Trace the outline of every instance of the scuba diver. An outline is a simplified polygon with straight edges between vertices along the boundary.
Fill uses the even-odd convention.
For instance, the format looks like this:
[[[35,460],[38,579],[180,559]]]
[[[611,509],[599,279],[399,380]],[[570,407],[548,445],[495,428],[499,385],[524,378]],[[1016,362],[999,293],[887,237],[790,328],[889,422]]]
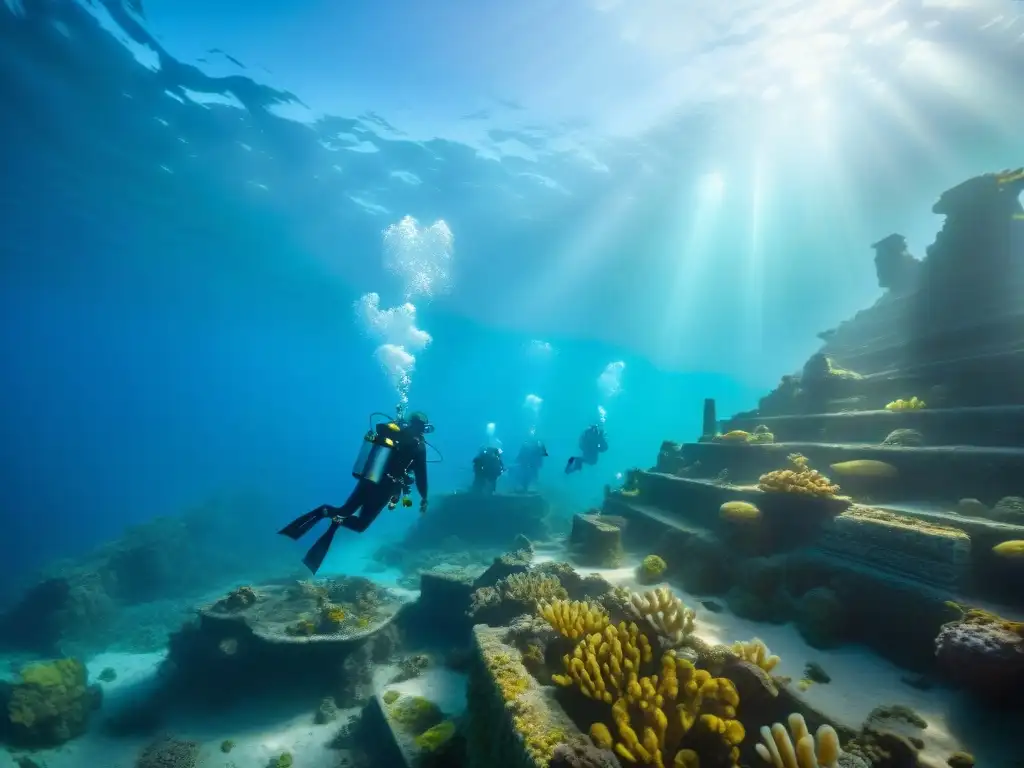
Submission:
[[[592,466],[596,465],[599,455],[609,450],[605,432],[602,426],[597,423],[587,428],[581,435],[579,441],[579,447],[582,455],[578,457],[570,457],[565,469],[565,473],[569,474],[582,469],[584,464]]]
[[[426,513],[428,485],[425,435],[434,430],[423,412],[414,412],[405,420],[379,422],[368,434],[351,473],[359,481],[342,507],[322,505],[297,518],[278,532],[296,541],[324,519],[331,518],[330,526],[311,547],[302,561],[315,575],[325,557],[340,526],[362,534],[386,507],[393,509],[401,502],[404,507],[411,507],[412,501],[407,494],[414,483],[421,498],[420,513]]]
[[[474,478],[471,490],[475,493],[493,494],[496,490],[496,483],[499,478],[506,470],[503,459],[502,449],[493,446],[483,448],[472,461]]]
[[[530,486],[535,483],[544,460],[549,455],[543,441],[535,439],[529,439],[523,443],[517,456],[516,463],[518,470],[518,478],[521,492],[525,493],[529,491]]]

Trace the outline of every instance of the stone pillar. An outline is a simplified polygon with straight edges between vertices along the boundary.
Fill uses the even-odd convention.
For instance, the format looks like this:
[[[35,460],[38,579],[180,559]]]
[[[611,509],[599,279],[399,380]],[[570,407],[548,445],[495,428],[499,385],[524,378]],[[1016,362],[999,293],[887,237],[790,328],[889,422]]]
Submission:
[[[716,401],[712,398],[706,398],[704,401],[702,435],[705,439],[713,437],[717,434],[718,428],[716,410]]]

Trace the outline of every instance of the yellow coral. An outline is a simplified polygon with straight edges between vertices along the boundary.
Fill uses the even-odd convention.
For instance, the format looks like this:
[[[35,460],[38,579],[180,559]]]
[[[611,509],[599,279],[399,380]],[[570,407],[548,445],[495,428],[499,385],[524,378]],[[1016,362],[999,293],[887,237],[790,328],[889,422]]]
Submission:
[[[719,511],[721,518],[736,522],[753,522],[761,519],[762,514],[759,508],[752,503],[741,501],[733,501],[722,504]]]
[[[716,442],[743,443],[750,442],[751,434],[742,430],[732,430],[732,431],[722,434],[714,436],[713,441]]]
[[[738,641],[733,644],[731,649],[734,654],[742,660],[754,664],[766,672],[771,672],[780,661],[780,657],[771,653],[764,642],[757,637],[749,641]]]
[[[1011,559],[1019,559],[1024,558],[1024,540],[1012,540],[1005,541],[993,547],[992,552],[999,557]]]
[[[866,459],[860,459],[831,464],[830,468],[836,475],[848,477],[869,478],[879,479],[884,478],[894,478],[898,476],[898,471],[896,467],[886,462]]]
[[[650,583],[657,582],[661,577],[667,567],[665,560],[659,556],[651,554],[644,558],[637,572],[637,576],[642,583]]]
[[[739,757],[738,746],[746,736],[743,727],[735,718],[739,697],[731,681],[723,678],[712,678],[706,670],[696,670],[689,661],[676,658],[671,651],[663,655],[661,675],[645,676],[631,682],[626,695],[618,698],[611,709],[619,739],[613,749],[624,761],[663,768],[669,759],[672,765],[699,765],[699,754],[683,746],[685,738],[693,732],[717,736],[721,747],[735,766]]]
[[[564,687],[576,687],[586,698],[611,704],[611,716],[616,738],[605,723],[595,722],[589,730],[595,743],[612,748],[623,761],[664,768],[666,764],[684,768],[699,768],[699,754],[685,747],[684,740],[694,730],[713,738],[734,765],[739,755],[738,745],[744,738],[743,727],[734,719],[739,698],[731,680],[713,677],[706,670],[697,670],[690,661],[677,658],[671,650],[661,657],[661,674],[642,675],[643,668],[654,660],[650,642],[635,623],[612,625],[606,620],[602,631],[582,635],[573,652],[562,657],[566,673],[551,676],[554,683]],[[692,630],[693,615],[667,590],[651,592],[652,597],[635,596],[651,614],[664,607],[673,618],[667,623]],[[554,610],[545,611],[542,615],[557,629],[565,624]],[[577,616],[587,616],[589,607],[585,602],[577,608]]]
[[[634,623],[621,622],[618,626],[608,625],[603,630],[586,636],[576,646],[572,655],[567,654],[562,658],[567,674],[551,676],[554,683],[566,687],[576,684],[583,694],[589,698],[611,704],[617,696],[623,695],[631,683],[636,681],[641,663],[651,661],[652,651],[649,642]]]
[[[886,404],[885,409],[889,411],[901,411],[922,409],[926,407],[926,402],[915,396],[908,400],[898,399]]]
[[[572,601],[558,599],[550,602],[540,601],[537,612],[557,631],[566,638],[574,640],[591,633],[602,632],[609,623],[608,615],[603,609],[588,602]]]
[[[321,610],[320,619],[321,627],[326,631],[336,631],[341,625],[345,619],[346,615],[342,609],[336,606],[326,606]]]
[[[790,469],[773,471],[759,476],[759,487],[762,491],[772,493],[788,493],[823,498],[830,498],[835,496],[840,488],[819,472],[810,468],[807,458],[799,454],[790,454],[788,458]]]

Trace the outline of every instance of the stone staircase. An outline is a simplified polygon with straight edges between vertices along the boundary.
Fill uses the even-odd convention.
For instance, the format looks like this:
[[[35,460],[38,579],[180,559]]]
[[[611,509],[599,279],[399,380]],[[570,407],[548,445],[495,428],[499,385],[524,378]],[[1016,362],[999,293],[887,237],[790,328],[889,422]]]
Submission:
[[[1023,210],[1017,199],[1024,182],[1007,189],[992,176],[972,180],[944,194],[934,210],[948,215],[942,231],[923,262],[910,257],[899,235],[876,244],[880,285],[893,288],[873,306],[820,337],[826,342],[797,375],[788,376],[752,411],[718,422],[713,400],[705,401],[703,436],[693,443],[663,443],[654,468],[631,471],[624,491],[606,493],[604,512],[628,519],[627,541],[649,548],[659,533],[677,543],[656,545],[658,554],[692,558],[709,551],[735,575],[751,561],[784,560],[792,590],[829,589],[848,604],[846,621],[859,624],[855,638],[906,665],[927,664],[938,625],[950,619],[948,601],[987,607],[1009,617],[1024,615],[1024,562],[995,555],[991,548],[1007,540],[1024,540],[1024,511],[993,516],[989,508],[1004,497],[1024,496],[1024,292],[1007,286],[1024,286],[1024,237],[1011,239],[1006,221]],[[787,468],[787,455],[800,454],[842,489],[835,499],[765,492],[757,486],[761,474]],[[746,501],[761,510],[758,520],[744,524],[721,516],[722,503]],[[832,465],[859,460],[885,463],[865,476],[853,476]],[[772,442],[722,439],[729,431],[764,432],[772,432]],[[888,402],[917,396],[927,404],[919,410],[886,410]],[[897,429],[916,433],[894,444],[888,438]],[[965,498],[981,500],[971,508],[958,502]],[[678,543],[702,541],[701,548]]]

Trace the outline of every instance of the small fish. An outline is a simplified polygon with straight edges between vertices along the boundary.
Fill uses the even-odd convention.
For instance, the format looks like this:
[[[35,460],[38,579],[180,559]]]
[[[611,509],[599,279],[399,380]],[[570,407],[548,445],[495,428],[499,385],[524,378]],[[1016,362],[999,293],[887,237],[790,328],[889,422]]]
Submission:
[[[722,605],[712,600],[703,600],[699,602],[704,608],[713,613],[721,613],[724,609]]]

